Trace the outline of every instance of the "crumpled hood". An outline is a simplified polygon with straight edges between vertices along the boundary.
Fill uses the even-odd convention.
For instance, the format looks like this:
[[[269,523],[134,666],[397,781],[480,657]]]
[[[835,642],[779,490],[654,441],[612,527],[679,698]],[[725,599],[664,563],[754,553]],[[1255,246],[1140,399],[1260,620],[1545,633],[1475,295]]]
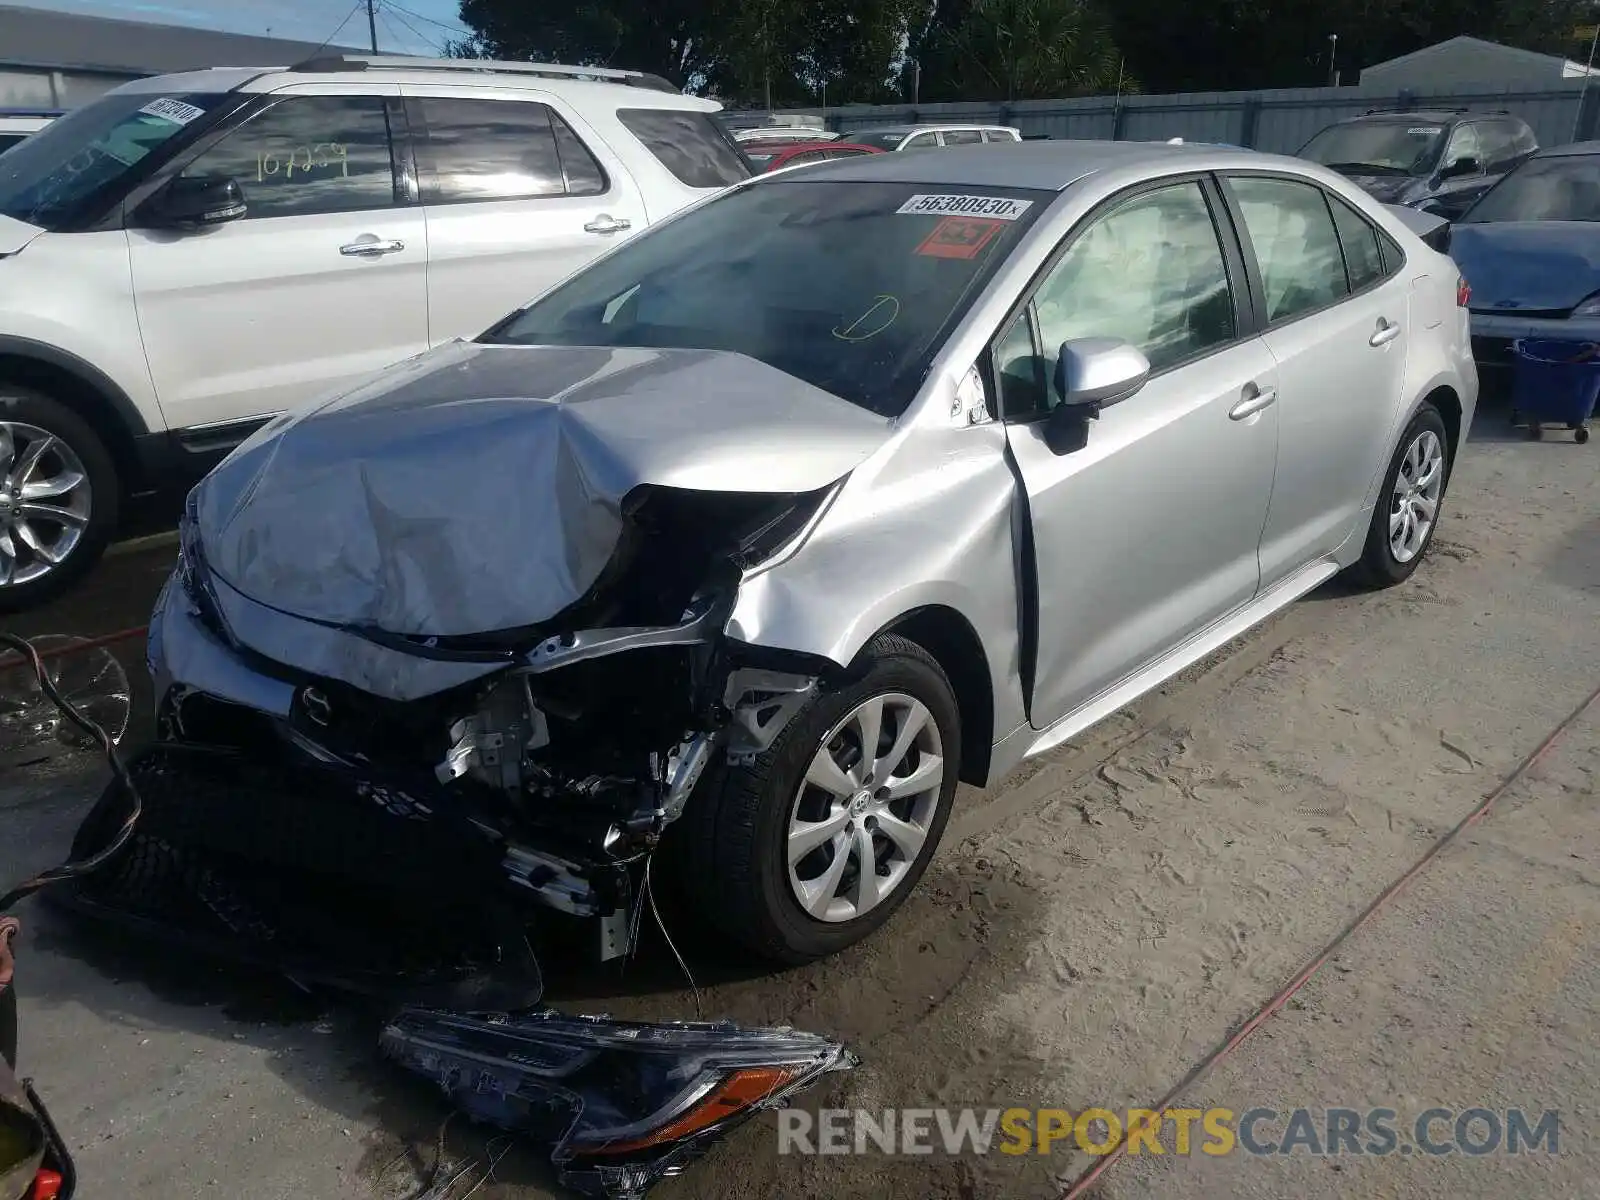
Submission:
[[[396,365],[348,395],[269,423],[204,480],[196,497],[198,528],[208,568],[248,598],[288,614],[326,623],[421,637],[477,634],[542,623],[582,597],[609,561],[623,530],[622,501],[639,484],[712,491],[776,494],[816,490],[849,473],[889,437],[892,422],[746,356],[719,351],[506,346],[456,342]]]
[[[1522,311],[1567,311],[1600,289],[1600,225],[1584,222],[1535,221],[1531,222],[1467,222],[1454,225],[1451,235],[1450,252],[1472,290],[1471,306],[1474,311],[1503,312],[1510,316]]]
[[[19,252],[44,231],[38,227],[15,219],[0,213],[0,255],[7,255]]]

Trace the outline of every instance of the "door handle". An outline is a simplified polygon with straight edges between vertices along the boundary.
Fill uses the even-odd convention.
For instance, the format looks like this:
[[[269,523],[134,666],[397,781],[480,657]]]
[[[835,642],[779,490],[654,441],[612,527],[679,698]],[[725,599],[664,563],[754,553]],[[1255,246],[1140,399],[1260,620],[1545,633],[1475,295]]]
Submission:
[[[631,228],[631,221],[624,219],[614,218],[608,214],[601,214],[584,225],[584,231],[599,234],[609,234],[624,231]]]
[[[1377,329],[1369,339],[1369,345],[1373,347],[1381,347],[1399,336],[1402,328],[1397,324],[1388,322],[1385,318],[1379,317]]]
[[[1250,385],[1248,394],[1230,409],[1228,415],[1231,420],[1241,421],[1262,411],[1274,404],[1278,397],[1277,388],[1260,389]]]
[[[382,240],[373,235],[364,235],[353,242],[342,246],[339,251],[341,255],[351,257],[374,258],[404,250],[406,243],[397,239]]]

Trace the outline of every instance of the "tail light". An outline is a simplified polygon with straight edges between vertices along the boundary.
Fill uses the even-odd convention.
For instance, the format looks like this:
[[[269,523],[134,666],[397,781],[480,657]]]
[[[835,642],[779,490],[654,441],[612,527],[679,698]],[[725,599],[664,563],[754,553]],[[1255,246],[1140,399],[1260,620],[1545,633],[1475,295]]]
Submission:
[[[1458,282],[1456,298],[1458,307],[1468,307],[1471,296],[1471,287],[1464,277],[1459,277]]]

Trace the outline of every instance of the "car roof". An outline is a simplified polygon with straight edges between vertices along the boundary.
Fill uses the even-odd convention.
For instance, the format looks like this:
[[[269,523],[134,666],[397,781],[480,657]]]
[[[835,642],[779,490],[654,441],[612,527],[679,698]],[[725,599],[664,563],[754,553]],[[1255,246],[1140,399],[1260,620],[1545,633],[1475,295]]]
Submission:
[[[978,144],[948,147],[936,153],[868,155],[832,160],[807,168],[805,180],[832,179],[946,185],[1010,186],[1042,190],[1061,190],[1097,171],[1147,165],[1169,167],[1175,158],[1194,158],[1198,170],[1206,159],[1248,157],[1256,160],[1272,158],[1249,151],[1229,151],[1210,146],[1133,142],[1052,140]]]
[[[1462,109],[1445,110],[1433,109],[1381,109],[1367,112],[1340,120],[1336,124],[1385,121],[1422,121],[1443,124],[1488,119],[1500,119],[1521,120],[1514,114],[1502,111],[1482,111]]]
[[[841,137],[848,136],[891,134],[910,134],[920,132],[954,129],[1010,129],[1014,127],[984,122],[962,122],[956,121],[929,123],[879,126],[849,130]]]
[[[1553,147],[1543,148],[1536,152],[1536,157],[1573,157],[1593,155],[1600,155],[1600,140],[1592,140]]]
[[[237,68],[218,68],[139,78],[114,90],[129,93],[213,93],[233,91],[269,92],[296,82],[377,82],[424,86],[447,84],[453,87],[492,87],[566,94],[613,103],[616,107],[667,108],[705,112],[721,111],[718,102],[681,94],[656,77],[627,72],[609,72],[614,77],[628,76],[644,82],[623,82],[584,74],[587,70],[603,75],[608,69],[532,63],[501,63],[485,60],[430,60],[399,57],[342,55],[310,60],[301,64]]]

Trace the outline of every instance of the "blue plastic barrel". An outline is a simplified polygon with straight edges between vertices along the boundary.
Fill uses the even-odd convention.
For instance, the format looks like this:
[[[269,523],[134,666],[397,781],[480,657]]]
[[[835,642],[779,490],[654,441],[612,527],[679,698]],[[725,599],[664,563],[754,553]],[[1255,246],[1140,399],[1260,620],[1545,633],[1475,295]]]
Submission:
[[[1600,344],[1574,340],[1524,338],[1514,341],[1513,409],[1531,422],[1546,422],[1579,427],[1590,419],[1600,396]]]

